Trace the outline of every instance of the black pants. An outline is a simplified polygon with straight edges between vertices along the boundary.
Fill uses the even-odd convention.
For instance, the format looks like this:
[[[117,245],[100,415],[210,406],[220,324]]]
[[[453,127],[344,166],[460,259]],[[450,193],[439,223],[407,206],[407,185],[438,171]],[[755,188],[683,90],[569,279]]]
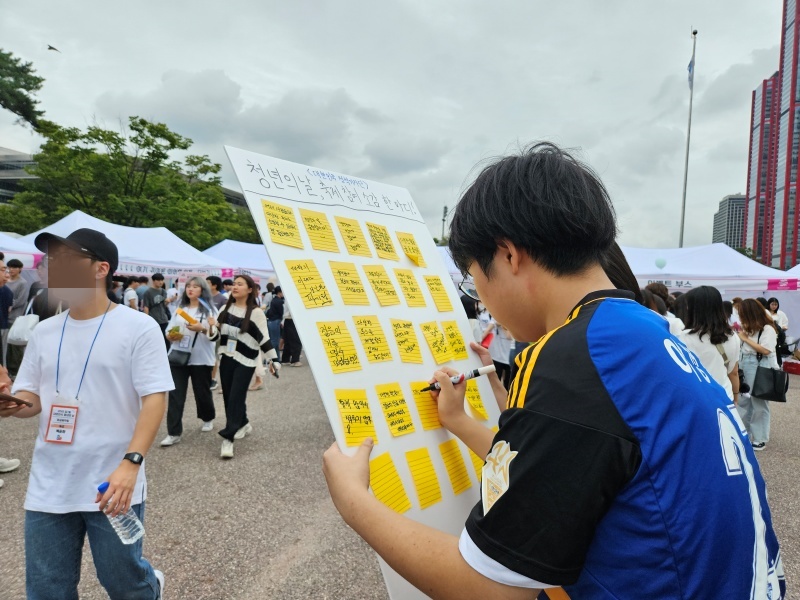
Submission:
[[[497,362],[499,361],[493,361],[496,368],[496,373],[503,385],[508,391],[509,388],[509,383],[510,367],[508,364]]]
[[[248,390],[255,368],[244,366],[229,356],[223,355],[220,359],[219,371],[220,383],[222,388],[226,417],[226,427],[217,433],[224,438],[233,441],[235,433],[249,422],[247,417],[246,402]]]
[[[287,318],[284,322],[283,339],[284,337],[284,348],[282,353],[280,362],[285,363],[294,363],[299,362],[302,345],[295,325],[292,319]]]
[[[183,429],[182,420],[188,388],[189,379],[191,379],[197,410],[197,417],[204,422],[212,421],[215,417],[215,410],[212,393],[210,388],[212,367],[208,366],[171,366],[171,370],[175,389],[169,393],[169,399],[167,415],[167,429],[170,436],[181,436]]]
[[[23,360],[26,347],[27,346],[7,344],[7,364],[6,366],[9,373],[12,377],[16,377],[17,374]]]
[[[167,349],[168,353],[169,352],[171,344],[171,342],[166,339],[166,330],[168,323],[159,324],[159,328],[160,326],[162,333],[162,338],[164,339]]]

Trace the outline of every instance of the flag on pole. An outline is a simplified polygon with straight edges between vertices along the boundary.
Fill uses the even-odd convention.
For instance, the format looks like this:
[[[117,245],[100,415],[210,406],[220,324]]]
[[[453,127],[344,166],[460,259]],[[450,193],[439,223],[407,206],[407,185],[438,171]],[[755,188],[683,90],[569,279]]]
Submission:
[[[694,58],[693,56],[688,65],[688,82],[690,90],[694,89],[693,88],[694,68]]]

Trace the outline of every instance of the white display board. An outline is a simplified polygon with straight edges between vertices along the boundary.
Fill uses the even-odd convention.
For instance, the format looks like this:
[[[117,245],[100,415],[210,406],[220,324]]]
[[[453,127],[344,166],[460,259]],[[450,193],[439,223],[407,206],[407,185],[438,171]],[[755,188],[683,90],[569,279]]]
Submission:
[[[373,433],[378,438],[371,457],[373,493],[386,504],[409,518],[458,536],[469,513],[481,495],[478,473],[484,462],[438,424],[434,400],[419,391],[438,367],[432,348],[437,350],[441,362],[456,348],[461,358],[440,363],[462,372],[482,366],[468,345],[473,336],[455,287],[415,203],[405,189],[326,171],[234,148],[225,147],[285,295],[337,441],[344,452],[353,454],[361,438]],[[475,380],[466,408],[489,427],[495,427],[500,413],[486,377]],[[380,561],[390,597],[401,600],[426,597]],[[430,347],[423,332],[423,324],[434,342]],[[387,345],[381,343],[380,329]]]

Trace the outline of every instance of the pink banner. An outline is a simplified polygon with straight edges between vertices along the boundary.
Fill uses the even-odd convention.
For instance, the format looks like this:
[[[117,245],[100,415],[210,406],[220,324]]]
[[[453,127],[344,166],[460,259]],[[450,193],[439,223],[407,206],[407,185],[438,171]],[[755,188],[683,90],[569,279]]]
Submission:
[[[223,279],[232,278],[234,275],[234,269],[232,268],[225,268],[221,269],[221,276]]]
[[[773,291],[794,291],[798,290],[798,279],[769,279],[768,282],[768,290]]]

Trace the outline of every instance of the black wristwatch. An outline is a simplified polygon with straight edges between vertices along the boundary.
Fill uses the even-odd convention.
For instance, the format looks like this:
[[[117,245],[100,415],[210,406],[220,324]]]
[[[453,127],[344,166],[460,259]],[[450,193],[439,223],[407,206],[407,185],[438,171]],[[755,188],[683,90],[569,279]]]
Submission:
[[[128,453],[124,455],[124,459],[129,461],[138,466],[142,464],[144,457],[141,453],[133,452],[132,453]]]

